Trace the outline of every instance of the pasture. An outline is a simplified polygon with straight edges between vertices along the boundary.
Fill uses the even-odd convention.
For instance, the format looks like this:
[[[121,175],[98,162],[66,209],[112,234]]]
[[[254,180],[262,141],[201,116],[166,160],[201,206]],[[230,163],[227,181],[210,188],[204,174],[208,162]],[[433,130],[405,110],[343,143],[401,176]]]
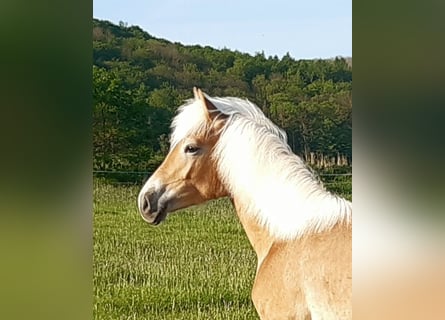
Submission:
[[[216,200],[201,206],[189,208],[169,215],[166,222],[157,227],[153,227],[144,222],[137,211],[136,200],[141,185],[125,185],[111,184],[98,179],[94,181],[93,207],[94,239],[93,253],[94,319],[258,319],[250,297],[256,266],[256,258],[232,207],[227,199]],[[329,177],[326,187],[351,200],[351,176]]]

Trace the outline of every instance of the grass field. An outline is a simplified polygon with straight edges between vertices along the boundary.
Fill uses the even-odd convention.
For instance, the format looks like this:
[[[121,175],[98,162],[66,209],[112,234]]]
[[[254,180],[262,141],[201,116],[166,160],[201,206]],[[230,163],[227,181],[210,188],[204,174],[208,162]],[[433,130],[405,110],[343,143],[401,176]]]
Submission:
[[[170,215],[164,223],[157,227],[150,226],[141,219],[137,211],[136,199],[140,186],[111,185],[95,179],[94,186],[94,270],[93,276],[94,294],[94,319],[254,319],[258,319],[250,298],[256,265],[256,258],[229,202],[225,199],[214,201],[204,205],[180,211]],[[328,187],[350,198],[351,185],[343,179],[328,183]]]

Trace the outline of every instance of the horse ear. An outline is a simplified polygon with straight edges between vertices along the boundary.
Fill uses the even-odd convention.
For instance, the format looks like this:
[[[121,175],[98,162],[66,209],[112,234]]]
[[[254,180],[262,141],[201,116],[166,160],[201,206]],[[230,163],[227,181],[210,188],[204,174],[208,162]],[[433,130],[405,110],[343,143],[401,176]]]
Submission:
[[[209,101],[205,96],[205,95],[200,88],[198,88],[194,87],[193,90],[195,99],[201,101],[203,106],[205,110],[204,111],[208,119],[211,120],[215,117],[216,114],[218,114],[217,112],[213,112],[217,110],[217,109],[212,102]]]

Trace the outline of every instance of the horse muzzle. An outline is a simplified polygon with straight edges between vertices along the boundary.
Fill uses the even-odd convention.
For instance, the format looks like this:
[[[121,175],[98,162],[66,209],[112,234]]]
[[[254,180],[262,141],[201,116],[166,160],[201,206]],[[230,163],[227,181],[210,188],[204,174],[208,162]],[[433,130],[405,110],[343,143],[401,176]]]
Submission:
[[[146,192],[141,192],[139,196],[138,206],[141,215],[144,220],[149,223],[154,225],[158,225],[160,223],[166,218],[167,214],[167,207],[162,199],[163,192],[158,192],[154,190],[149,190]],[[159,191],[164,191],[163,189]]]

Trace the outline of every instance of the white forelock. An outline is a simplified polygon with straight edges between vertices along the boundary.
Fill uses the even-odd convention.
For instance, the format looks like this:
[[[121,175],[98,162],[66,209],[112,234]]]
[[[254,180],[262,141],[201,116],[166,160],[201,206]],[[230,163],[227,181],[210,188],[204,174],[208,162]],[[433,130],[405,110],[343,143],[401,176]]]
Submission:
[[[307,233],[327,230],[340,222],[349,223],[352,218],[352,203],[325,190],[322,185],[298,156],[293,153],[288,145],[285,132],[272,123],[257,106],[249,101],[231,97],[223,98],[215,98],[206,96],[218,111],[228,116],[228,118],[213,153],[222,180],[231,195],[240,199],[248,213],[253,215],[276,237],[286,239],[295,238]],[[183,139],[204,128],[206,123],[206,116],[199,100],[189,100],[186,104],[180,107],[179,112],[172,124],[173,129],[171,143],[172,147]]]

